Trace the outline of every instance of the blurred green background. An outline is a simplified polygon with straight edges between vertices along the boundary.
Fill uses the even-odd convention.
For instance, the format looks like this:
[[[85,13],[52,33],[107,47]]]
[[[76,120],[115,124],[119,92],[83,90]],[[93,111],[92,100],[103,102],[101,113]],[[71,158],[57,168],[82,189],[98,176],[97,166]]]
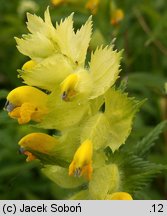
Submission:
[[[132,133],[127,142],[134,144],[144,136],[161,121],[167,119],[167,95],[164,86],[167,81],[167,7],[166,0],[135,0],[118,1],[104,0],[99,2],[96,13],[93,16],[93,38],[89,50],[89,54],[97,45],[108,44],[115,38],[116,49],[124,49],[122,64],[121,79],[128,82],[127,90],[131,96],[141,99],[147,98],[147,102],[143,106],[141,110],[137,115]],[[40,173],[40,164],[36,162],[28,163],[25,162],[25,156],[19,154],[17,144],[20,138],[35,129],[28,126],[18,126],[16,121],[9,119],[6,112],[2,111],[5,103],[5,97],[10,90],[21,84],[21,80],[17,78],[17,69],[21,67],[28,58],[20,54],[16,48],[14,36],[22,37],[20,36],[27,32],[26,25],[26,12],[36,13],[42,17],[47,5],[50,5],[50,11],[53,23],[75,12],[74,18],[76,27],[80,27],[93,12],[84,6],[89,2],[86,0],[64,0],[60,5],[55,5],[50,0],[0,0],[0,65],[0,105],[1,109],[0,114],[0,199],[61,199],[62,193],[58,187],[53,184]],[[163,173],[154,180],[151,185],[145,190],[148,195],[145,199],[167,199],[167,174]],[[167,131],[164,132],[150,153],[149,160],[163,164],[167,164]],[[116,9],[121,9],[125,16],[115,25],[111,25],[111,20]]]

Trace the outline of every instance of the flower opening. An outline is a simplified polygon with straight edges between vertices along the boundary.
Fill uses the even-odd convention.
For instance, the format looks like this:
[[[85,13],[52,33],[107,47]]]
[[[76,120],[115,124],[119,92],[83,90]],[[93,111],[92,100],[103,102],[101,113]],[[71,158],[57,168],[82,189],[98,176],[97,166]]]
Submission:
[[[72,100],[73,97],[77,94],[76,87],[78,82],[78,78],[77,74],[72,74],[70,75],[62,82],[60,86],[61,86],[61,90],[62,98],[64,101],[68,101]]]

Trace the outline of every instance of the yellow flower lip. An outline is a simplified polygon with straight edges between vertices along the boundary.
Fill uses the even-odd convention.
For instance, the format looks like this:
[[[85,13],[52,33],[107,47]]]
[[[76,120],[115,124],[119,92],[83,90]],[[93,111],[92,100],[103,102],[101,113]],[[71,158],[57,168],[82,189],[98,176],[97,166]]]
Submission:
[[[37,159],[31,152],[27,151],[24,147],[20,147],[19,149],[19,153],[24,155],[27,156],[26,161],[29,162],[34,160]]]
[[[36,66],[37,63],[35,61],[31,60],[27,61],[22,67],[22,70],[30,70],[35,66]]]
[[[61,94],[62,100],[67,101],[71,101],[73,97],[77,94],[76,88],[78,81],[78,75],[76,74],[70,74],[70,75],[66,77],[66,78],[60,85],[61,90]]]
[[[79,177],[83,176],[87,179],[90,180],[93,169],[92,168],[92,163],[93,149],[93,145],[91,141],[92,140],[85,140],[79,147],[75,153],[72,161],[69,167],[69,174],[70,176],[74,175],[75,177]]]

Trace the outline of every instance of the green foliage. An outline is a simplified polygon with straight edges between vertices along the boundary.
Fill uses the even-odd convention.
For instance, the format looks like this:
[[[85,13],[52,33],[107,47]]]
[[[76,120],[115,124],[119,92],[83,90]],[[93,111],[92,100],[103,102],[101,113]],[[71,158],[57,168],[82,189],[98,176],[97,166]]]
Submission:
[[[42,176],[39,171],[40,165],[39,163],[25,163],[25,157],[19,156],[19,148],[17,144],[20,138],[24,135],[32,131],[29,127],[24,126],[24,127],[19,128],[15,121],[10,121],[7,115],[4,111],[0,111],[0,149],[1,147],[0,156],[0,199],[41,199],[43,196],[43,199],[50,199],[54,197],[47,192],[51,190],[51,186],[47,179]]]
[[[148,155],[150,148],[154,145],[156,140],[158,139],[160,134],[167,128],[167,121],[164,121],[162,122],[155,127],[150,133],[145,136],[147,137],[145,137],[135,145],[133,150],[134,154],[139,156],[142,157],[146,157],[144,156]]]
[[[130,192],[128,193],[133,194],[134,197],[138,199],[143,199],[142,194],[144,192],[146,185],[148,188],[148,183],[150,183],[156,176],[162,172],[166,172],[167,168],[167,165],[163,165],[155,163],[150,162],[147,160],[142,158],[140,154],[142,152],[135,152],[135,148],[131,151],[128,153],[126,144],[125,144],[121,150],[122,151],[118,151],[114,153],[114,154],[110,152],[109,157],[109,162],[112,163],[117,164],[120,170],[121,174],[121,182],[122,182],[120,190],[124,189],[124,190]],[[138,142],[138,148],[139,150],[142,146],[143,153],[145,149],[147,152],[148,150],[148,146],[146,145],[143,146],[143,142],[140,142],[140,145]],[[146,137],[142,139],[146,141]],[[139,192],[140,196],[136,196]]]

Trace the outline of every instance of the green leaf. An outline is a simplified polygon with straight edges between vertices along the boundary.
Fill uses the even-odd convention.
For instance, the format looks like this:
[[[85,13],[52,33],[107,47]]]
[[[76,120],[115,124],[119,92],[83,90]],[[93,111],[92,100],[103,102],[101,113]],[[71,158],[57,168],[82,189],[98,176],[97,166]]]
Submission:
[[[167,166],[151,163],[147,161],[144,161],[141,167],[141,164],[138,169],[138,173],[133,174],[128,176],[126,176],[126,180],[123,181],[123,188],[127,191],[132,194],[134,194],[139,191],[141,190],[151,182],[153,178],[164,171],[166,172],[167,168]],[[140,171],[139,169],[140,167]]]
[[[164,131],[165,128],[167,128],[167,121],[164,121],[159,124],[148,134],[140,141],[135,145],[133,150],[134,154],[135,154],[141,157],[145,156],[153,145],[154,145],[156,140],[158,139],[160,134]]]
[[[109,156],[109,162],[117,164],[122,175],[121,176],[121,190],[126,191],[131,194],[135,194],[136,192],[140,191],[151,182],[152,179],[160,173],[167,170],[167,166],[159,164],[151,163],[148,161],[142,160],[144,159],[137,156],[136,157],[133,153],[129,153],[122,151],[117,151]]]
[[[0,92],[0,99],[6,98],[8,94],[8,91],[7,90],[3,90],[3,88]]]

